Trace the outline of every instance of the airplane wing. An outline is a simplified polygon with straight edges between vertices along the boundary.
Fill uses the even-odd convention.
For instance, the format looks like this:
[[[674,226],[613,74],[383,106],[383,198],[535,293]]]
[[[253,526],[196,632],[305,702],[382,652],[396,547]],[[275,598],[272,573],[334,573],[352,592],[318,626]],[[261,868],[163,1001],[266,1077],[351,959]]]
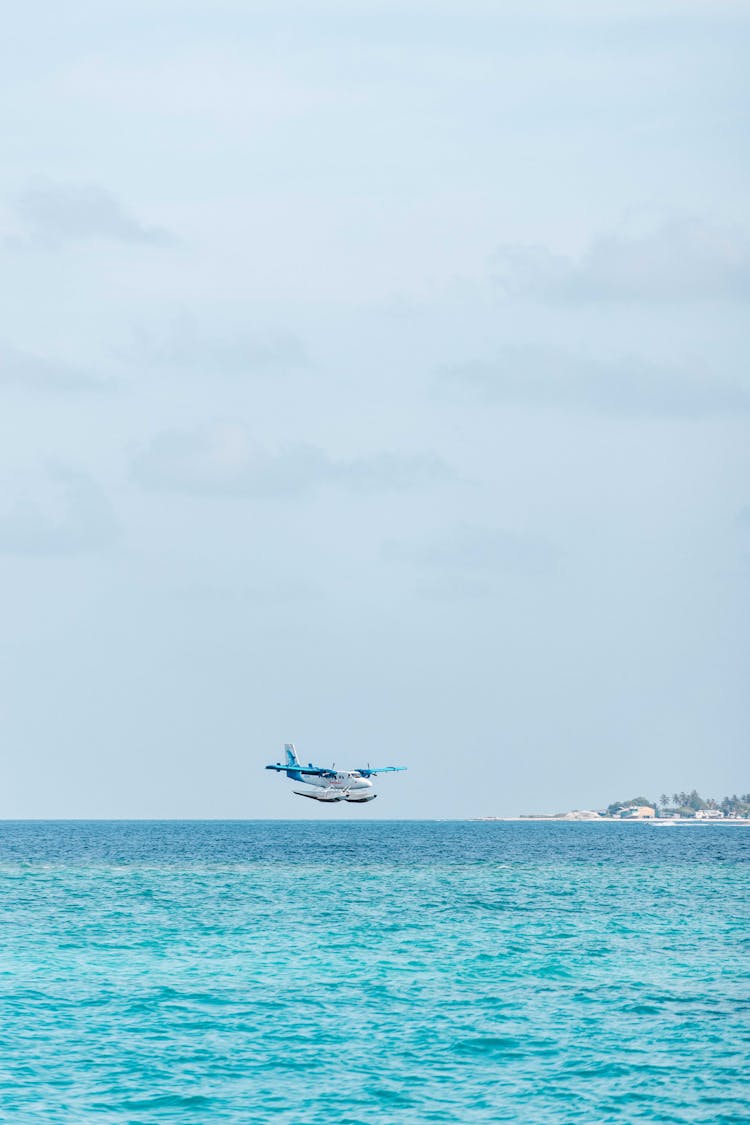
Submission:
[[[293,763],[289,764],[276,763],[267,765],[265,768],[271,770],[285,772],[289,771],[303,775],[320,776],[333,776],[329,768],[325,768],[309,766],[305,767]]]
[[[357,769],[361,776],[366,778],[378,774],[388,772],[396,772],[405,771],[408,767],[396,766],[390,766],[373,768],[368,766],[369,767]]]

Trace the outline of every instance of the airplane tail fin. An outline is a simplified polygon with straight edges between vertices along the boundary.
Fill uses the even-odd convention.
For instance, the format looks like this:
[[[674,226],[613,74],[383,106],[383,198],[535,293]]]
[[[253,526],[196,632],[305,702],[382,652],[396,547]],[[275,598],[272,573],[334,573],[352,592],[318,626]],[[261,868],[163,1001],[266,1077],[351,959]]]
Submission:
[[[287,766],[292,768],[300,766],[300,762],[293,744],[285,744],[285,757]]]

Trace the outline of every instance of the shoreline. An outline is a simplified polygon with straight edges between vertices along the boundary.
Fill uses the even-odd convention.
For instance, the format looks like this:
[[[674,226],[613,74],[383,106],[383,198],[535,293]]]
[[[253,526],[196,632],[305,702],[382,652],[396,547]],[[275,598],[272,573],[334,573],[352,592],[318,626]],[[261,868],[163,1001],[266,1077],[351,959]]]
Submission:
[[[619,824],[634,824],[669,827],[679,827],[686,826],[705,827],[750,826],[750,818],[713,818],[709,819],[679,818],[651,818],[587,817],[543,815],[520,815],[515,817],[507,816],[487,816],[470,818],[472,822],[540,823],[579,823],[596,824],[600,823]]]

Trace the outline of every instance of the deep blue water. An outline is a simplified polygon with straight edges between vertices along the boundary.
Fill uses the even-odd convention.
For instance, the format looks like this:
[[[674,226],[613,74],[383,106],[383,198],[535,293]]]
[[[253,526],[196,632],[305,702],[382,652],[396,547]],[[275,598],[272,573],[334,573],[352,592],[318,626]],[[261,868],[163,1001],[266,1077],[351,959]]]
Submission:
[[[736,826],[657,828],[650,825],[328,821],[324,822],[0,823],[0,1120],[4,1122],[199,1123],[468,1123],[747,1122],[750,1040],[750,829]]]

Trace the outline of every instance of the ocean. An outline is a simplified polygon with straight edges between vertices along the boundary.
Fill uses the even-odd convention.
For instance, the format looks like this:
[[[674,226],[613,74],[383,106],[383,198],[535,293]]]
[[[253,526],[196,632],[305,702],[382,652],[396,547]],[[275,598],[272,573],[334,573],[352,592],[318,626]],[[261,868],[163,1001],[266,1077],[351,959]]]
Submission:
[[[301,1125],[463,1123],[749,1122],[750,1027],[750,829],[720,825],[661,828],[643,824],[407,822],[3,822],[0,828],[0,1121],[12,1123],[285,1123]]]

